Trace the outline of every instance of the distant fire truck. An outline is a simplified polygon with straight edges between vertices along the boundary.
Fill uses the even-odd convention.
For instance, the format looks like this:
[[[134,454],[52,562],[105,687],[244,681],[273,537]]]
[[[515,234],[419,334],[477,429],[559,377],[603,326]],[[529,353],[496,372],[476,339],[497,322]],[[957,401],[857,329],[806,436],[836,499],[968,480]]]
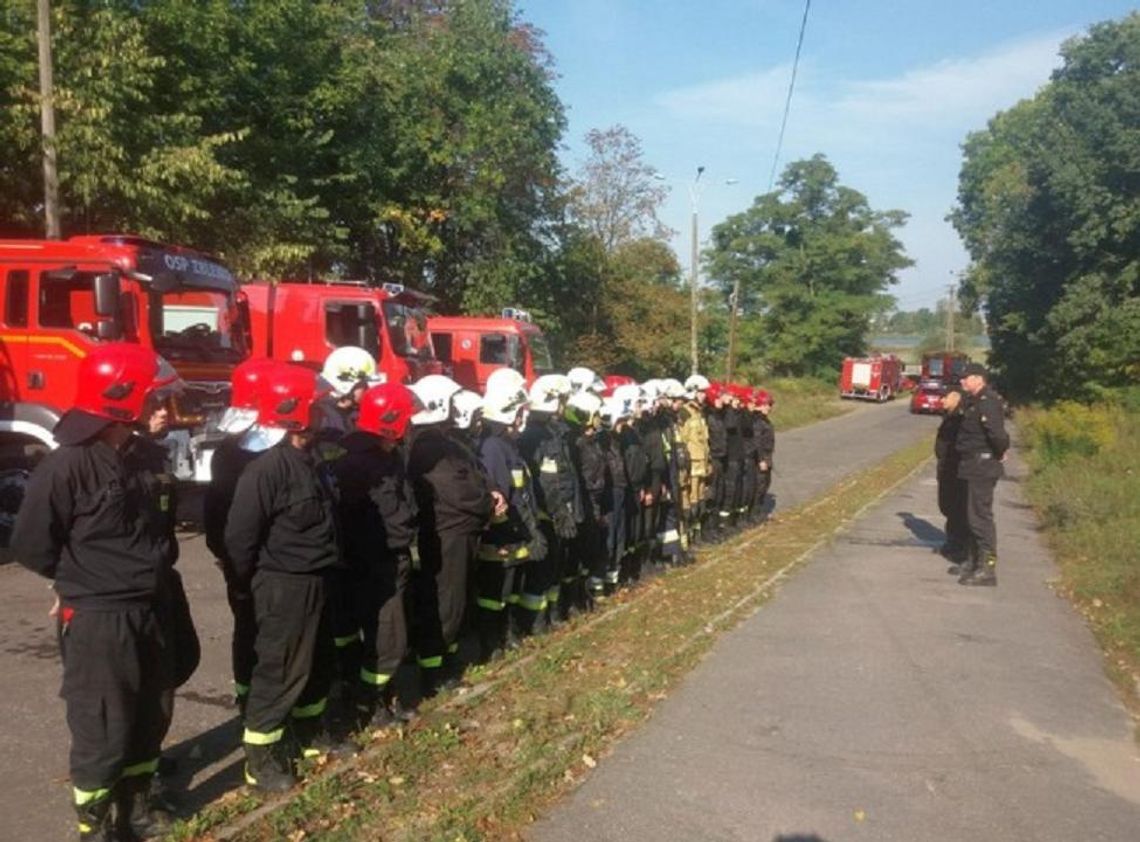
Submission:
[[[902,361],[896,355],[875,355],[868,357],[848,357],[844,360],[839,380],[839,389],[841,398],[873,400],[883,402],[894,398],[901,388],[903,371]]]

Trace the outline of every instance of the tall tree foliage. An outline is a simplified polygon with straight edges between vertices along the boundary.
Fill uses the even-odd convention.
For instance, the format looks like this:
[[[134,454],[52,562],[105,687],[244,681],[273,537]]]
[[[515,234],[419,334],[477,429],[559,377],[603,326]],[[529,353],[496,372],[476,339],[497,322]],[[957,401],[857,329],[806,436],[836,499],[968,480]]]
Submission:
[[[751,207],[714,227],[707,261],[711,276],[726,293],[740,280],[743,317],[739,357],[744,365],[760,363],[772,373],[797,375],[828,374],[836,370],[845,355],[863,353],[871,318],[889,307],[893,300],[886,292],[899,270],[912,264],[892,232],[907,220],[903,211],[874,211],[861,193],[840,183],[836,169],[821,155],[788,164],[775,191],[758,197]]]
[[[405,282],[439,293],[445,307],[487,312],[520,301],[542,286],[559,250],[554,226],[561,217],[557,147],[565,121],[552,87],[550,64],[538,33],[517,18],[510,0],[399,0],[371,3],[342,0],[203,0],[194,4],[171,0],[54,0],[60,162],[66,233],[125,228],[221,252],[248,275],[289,276],[334,273]],[[39,151],[33,4],[20,0],[0,0],[0,190],[0,224],[9,233],[34,233],[38,227]]]
[[[1011,393],[1023,397],[1051,397],[1082,392],[1091,397],[1104,388],[1140,381],[1140,12],[1093,27],[1086,36],[1070,40],[1062,48],[1063,63],[1037,95],[994,117],[985,130],[971,135],[965,143],[958,204],[951,217],[973,258],[964,291],[967,301],[985,306],[993,344],[991,359]]]

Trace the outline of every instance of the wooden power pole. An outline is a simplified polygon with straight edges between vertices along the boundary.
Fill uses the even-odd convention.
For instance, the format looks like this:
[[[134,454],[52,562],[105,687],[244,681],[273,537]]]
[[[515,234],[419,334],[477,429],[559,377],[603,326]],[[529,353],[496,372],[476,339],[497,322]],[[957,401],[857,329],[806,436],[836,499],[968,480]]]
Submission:
[[[43,156],[45,237],[57,240],[61,235],[59,208],[59,194],[54,105],[51,35],[51,17],[50,0],[37,0],[38,26],[37,36],[38,40],[39,75],[41,107],[41,123]]]

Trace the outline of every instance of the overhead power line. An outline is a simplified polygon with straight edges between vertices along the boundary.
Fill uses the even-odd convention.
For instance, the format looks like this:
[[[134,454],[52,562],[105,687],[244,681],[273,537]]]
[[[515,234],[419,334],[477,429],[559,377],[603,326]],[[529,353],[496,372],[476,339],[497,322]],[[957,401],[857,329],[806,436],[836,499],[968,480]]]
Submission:
[[[776,149],[769,180],[768,193],[773,189],[791,106],[802,48],[811,4],[811,0],[805,0],[805,6],[798,38],[793,65],[791,78],[786,98]]]

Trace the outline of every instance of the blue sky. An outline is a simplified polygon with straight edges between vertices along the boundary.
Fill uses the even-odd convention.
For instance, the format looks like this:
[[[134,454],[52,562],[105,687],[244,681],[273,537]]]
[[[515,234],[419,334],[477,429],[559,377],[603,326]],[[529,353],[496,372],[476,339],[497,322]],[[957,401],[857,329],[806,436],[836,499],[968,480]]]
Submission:
[[[842,182],[867,194],[873,207],[906,209],[912,218],[899,235],[916,264],[893,290],[901,310],[933,305],[968,261],[955,232],[943,219],[955,201],[961,141],[997,112],[1032,94],[1058,65],[1059,44],[1097,21],[1122,17],[1138,5],[1118,0],[813,0],[781,163],[823,152],[838,169]],[[689,264],[690,186],[698,165],[706,167],[698,205],[702,246],[712,225],[749,206],[756,195],[766,192],[803,9],[801,0],[518,0],[522,17],[544,30],[560,76],[556,85],[570,120],[563,160],[572,172],[582,162],[584,133],[622,122],[642,140],[646,161],[666,176],[673,189],[662,220],[678,232],[673,243],[685,267]]]

